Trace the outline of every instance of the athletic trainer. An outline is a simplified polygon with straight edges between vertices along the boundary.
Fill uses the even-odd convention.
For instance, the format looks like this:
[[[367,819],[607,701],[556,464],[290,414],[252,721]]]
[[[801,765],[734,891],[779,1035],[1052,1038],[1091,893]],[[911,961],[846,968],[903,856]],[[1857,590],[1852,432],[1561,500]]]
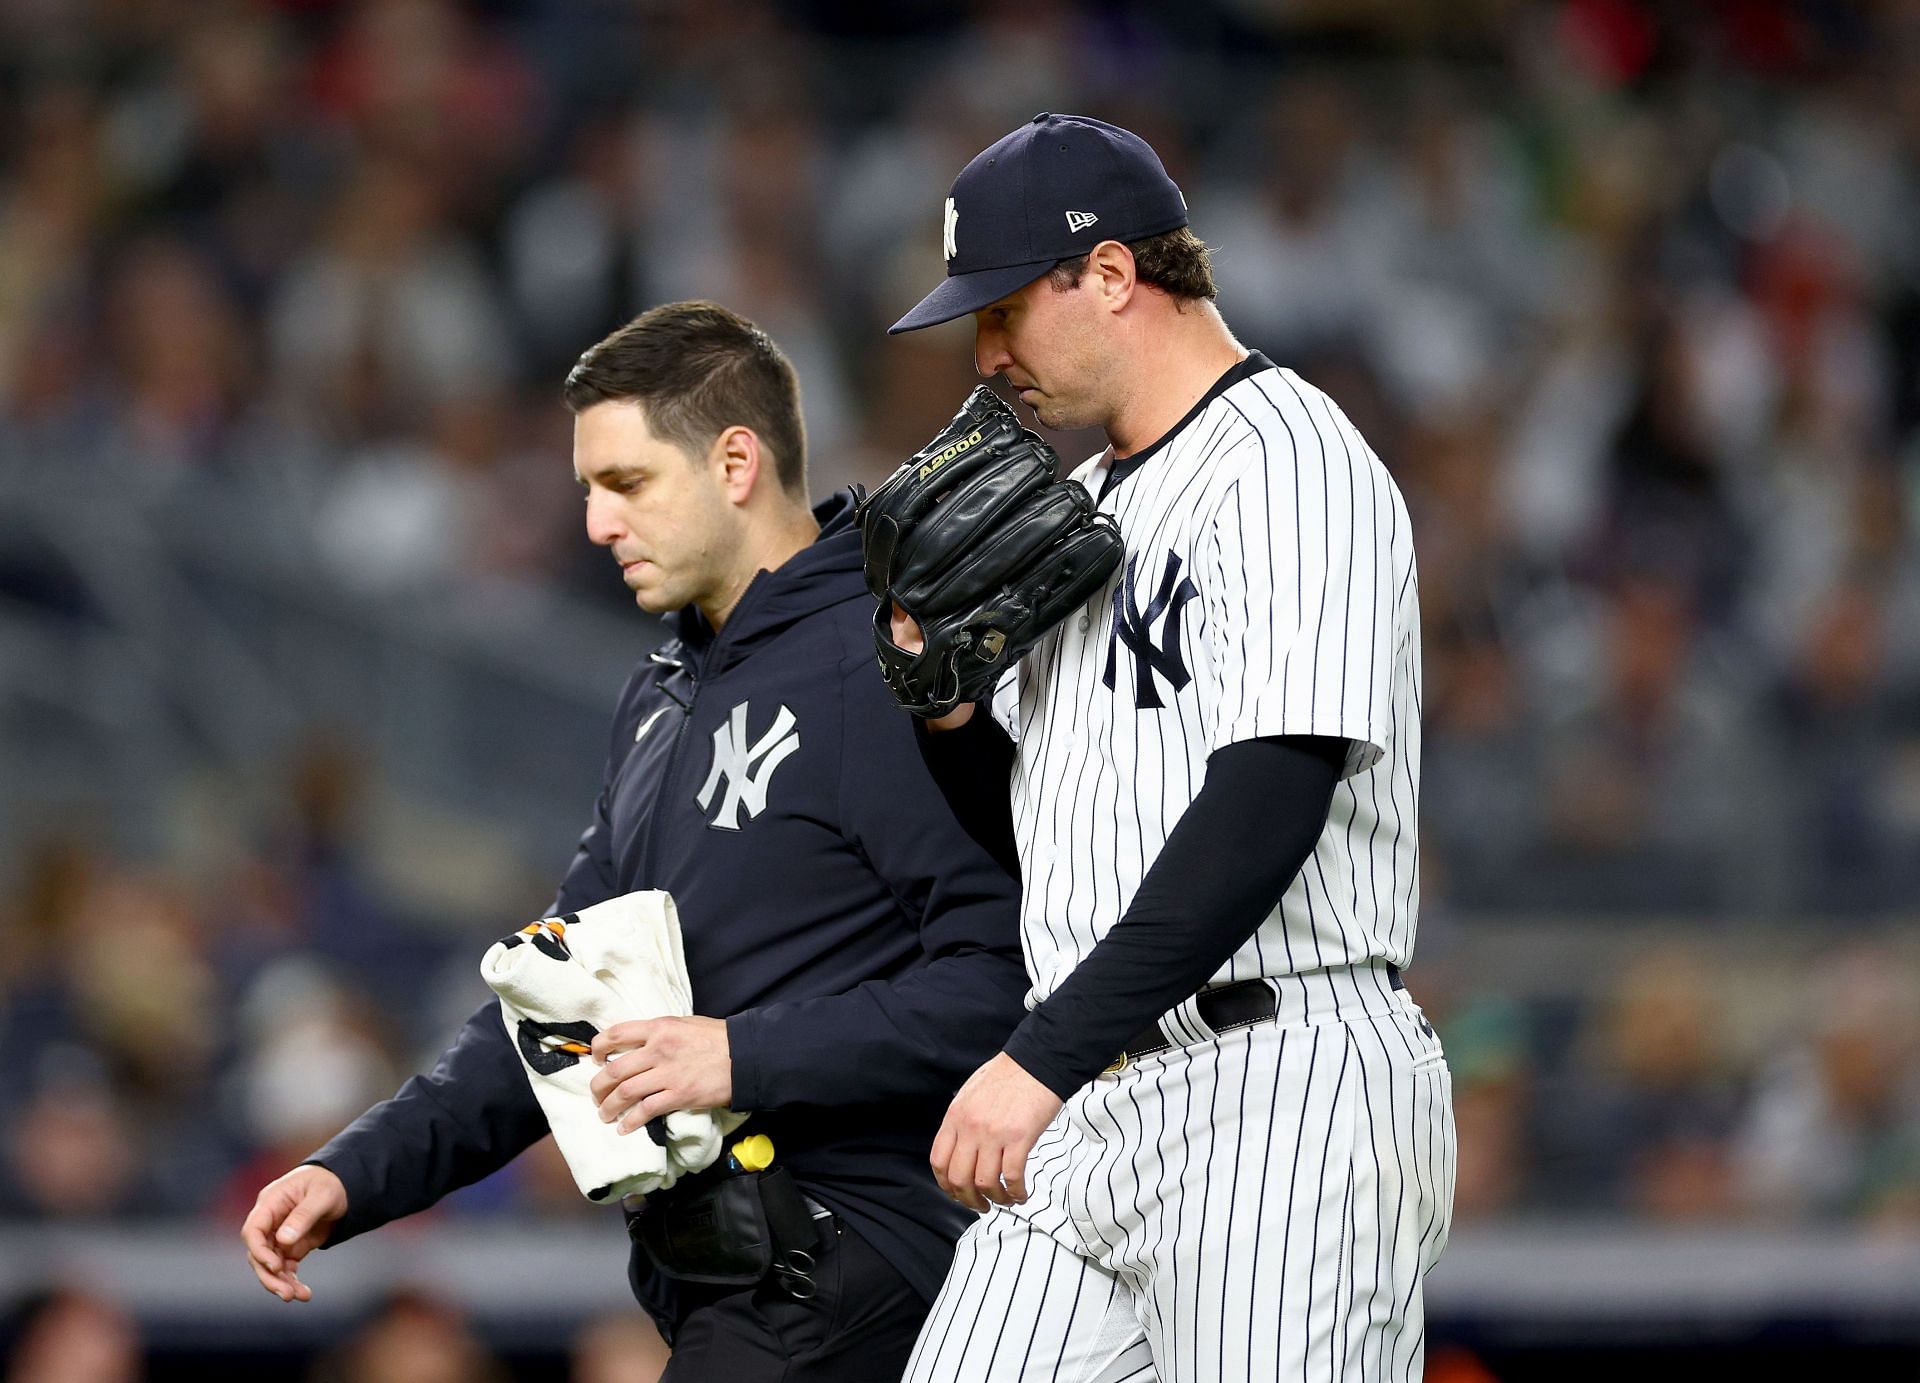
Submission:
[[[786,357],[756,326],[712,303],[678,303],[652,309],[585,353],[565,383],[588,536],[608,553],[643,611],[673,614],[676,637],[640,661],[616,709],[606,774],[590,824],[548,914],[561,915],[640,888],[667,889],[677,902],[697,1016],[615,1024],[594,1039],[600,1112],[630,1132],[676,1108],[733,1107],[754,1115],[730,1142],[769,1137],[774,1165],[734,1179],[725,1164],[655,1195],[633,1217],[632,1285],[674,1347],[665,1377],[675,1383],[862,1383],[898,1375],[968,1217],[936,1188],[925,1157],[942,1109],[964,1076],[996,1049],[1022,1013],[1015,884],[962,829],[934,784],[874,665],[870,610],[847,495],[809,510],[798,387]],[[494,1002],[476,1012],[442,1059],[263,1192],[243,1231],[256,1275],[283,1300],[309,1299],[296,1271],[303,1255],[414,1212],[504,1165],[548,1130]],[[762,1209],[772,1239],[753,1230]]]

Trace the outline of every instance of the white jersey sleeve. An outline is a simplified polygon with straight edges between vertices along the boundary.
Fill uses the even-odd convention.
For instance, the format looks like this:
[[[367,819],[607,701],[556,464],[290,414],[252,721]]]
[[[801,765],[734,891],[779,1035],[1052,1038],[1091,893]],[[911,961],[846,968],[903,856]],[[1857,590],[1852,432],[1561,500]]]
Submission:
[[[1395,533],[1405,534],[1406,515],[1381,463],[1331,400],[1287,371],[1270,371],[1235,396],[1255,434],[1195,540],[1207,619],[1207,658],[1197,670],[1203,726],[1212,749],[1247,739],[1285,735],[1332,736],[1352,742],[1343,777],[1371,769],[1389,748],[1396,606]]]
[[[986,703],[986,709],[1016,746],[1020,739],[1018,663],[1009,668]]]

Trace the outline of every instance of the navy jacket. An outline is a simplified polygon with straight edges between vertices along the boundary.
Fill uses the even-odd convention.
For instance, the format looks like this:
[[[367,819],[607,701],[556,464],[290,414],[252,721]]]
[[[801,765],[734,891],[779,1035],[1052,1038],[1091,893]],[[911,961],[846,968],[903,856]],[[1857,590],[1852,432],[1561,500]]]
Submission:
[[[953,1091],[1003,1043],[1025,1010],[1015,882],[957,823],[920,757],[912,724],[886,693],[872,650],[872,600],[864,588],[850,502],[843,494],[820,507],[821,537],[775,572],[757,575],[718,636],[695,611],[679,616],[679,634],[640,665],[619,699],[605,781],[593,817],[550,912],[561,914],[640,888],[666,888],[677,901],[696,1013],[727,1017],[736,1108],[750,1111],[807,1193],[842,1216],[931,1300],[969,1216],[940,1193],[927,1166],[930,1143]],[[330,1245],[426,1206],[501,1167],[548,1131],[494,1003],[477,1010],[433,1069],[363,1115],[313,1157],[345,1181],[350,1207]],[[637,1251],[632,1274],[638,1296],[669,1327],[679,1315],[670,1289]]]

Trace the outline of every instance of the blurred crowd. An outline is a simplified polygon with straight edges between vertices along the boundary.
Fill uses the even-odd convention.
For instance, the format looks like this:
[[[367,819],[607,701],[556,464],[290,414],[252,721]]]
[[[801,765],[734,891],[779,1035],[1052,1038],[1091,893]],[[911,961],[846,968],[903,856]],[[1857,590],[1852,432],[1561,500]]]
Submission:
[[[1920,971],[1875,936],[1920,887],[1920,11],[1822,0],[1289,3],[900,5],[642,0],[34,0],[0,9],[0,472],[57,477],[91,502],[138,508],[189,484],[219,488],[272,546],[309,555],[318,578],[367,597],[471,585],[530,585],[626,610],[629,597],[581,536],[558,386],[578,350],[650,303],[712,296],[765,324],[802,375],[815,493],[882,476],[944,421],[972,383],[966,323],[888,341],[883,328],[941,273],[939,209],[951,176],[974,151],[1042,108],[1092,112],[1145,133],[1185,189],[1237,335],[1331,392],[1398,478],[1414,517],[1426,631],[1423,838],[1438,1020],[1457,1073],[1461,1217],[1542,1209],[1685,1218],[1920,1220]],[[319,743],[298,754],[242,856],[190,876],[79,830],[9,843],[0,966],[0,1206],[9,1217],[239,1216],[255,1191],[430,1055],[477,998],[476,950],[385,897],[358,851],[360,777],[380,767]],[[1500,914],[1710,918],[1563,1001],[1521,1002],[1446,968],[1445,930]],[[586,1210],[544,1150],[443,1212]],[[1834,938],[1816,964],[1771,981],[1743,928],[1793,919]],[[33,600],[45,587],[17,560],[0,560],[0,598]],[[545,886],[530,882],[501,928],[537,914]]]
[[[828,4],[399,0],[172,3],[41,0],[0,16],[0,457],[9,466],[110,478],[122,503],[196,477],[247,496],[252,527],[344,587],[375,593],[534,583],[612,605],[626,596],[579,534],[558,385],[579,349],[650,303],[717,297],[767,325],[801,371],[816,493],[883,475],[942,421],[971,382],[966,323],[888,341],[883,327],[941,272],[938,211],[949,177],[973,151],[1043,106],[1096,111],[1148,134],[1185,187],[1239,336],[1331,391],[1397,475],[1414,512],[1427,624],[1427,845],[1447,895],[1474,909],[1883,911],[1920,885],[1920,238],[1920,23],[1907,7],[1783,1],[1673,6],[1642,0],[1182,7],[1041,3],[905,6],[881,20]]]
[[[566,1383],[657,1383],[666,1349],[650,1322],[637,1310],[588,1320],[566,1345],[563,1358],[517,1359],[490,1346],[456,1305],[430,1294],[403,1289],[381,1302],[335,1344],[318,1352],[302,1375],[312,1383],[508,1383],[514,1379],[564,1379]],[[233,1373],[234,1361],[172,1352],[151,1360],[138,1321],[102,1295],[71,1285],[44,1292],[21,1304],[0,1327],[4,1383],[144,1383],[144,1379],[290,1375],[285,1355],[248,1361],[260,1374]]]
[[[72,838],[33,848],[3,918],[7,943],[0,962],[0,1116],[0,1220],[110,1225],[134,1218],[193,1218],[236,1227],[259,1189],[432,1059],[484,997],[476,961],[489,936],[464,936],[381,903],[364,867],[365,840],[327,812],[338,753],[313,750],[298,766],[300,804],[246,856],[196,881],[99,852]],[[1426,919],[1435,936],[1410,982],[1447,1043],[1460,1127],[1458,1221],[1549,1212],[1670,1223],[1850,1224],[1920,1230],[1920,946],[1883,931],[1840,939],[1670,925],[1636,926],[1594,961],[1592,941],[1569,937],[1565,975],[1543,985],[1527,964],[1468,964],[1468,921],[1442,911]],[[549,1141],[499,1174],[451,1198],[437,1213],[444,1221],[501,1214],[596,1221]],[[530,883],[523,900],[503,899],[499,932],[539,913],[546,900]]]

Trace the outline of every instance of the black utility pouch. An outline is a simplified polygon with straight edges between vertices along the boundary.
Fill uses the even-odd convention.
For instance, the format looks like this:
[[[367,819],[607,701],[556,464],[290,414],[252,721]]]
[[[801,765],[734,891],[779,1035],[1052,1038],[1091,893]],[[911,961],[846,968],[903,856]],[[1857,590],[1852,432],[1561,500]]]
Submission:
[[[818,1237],[805,1213],[803,1198],[785,1167],[727,1176],[684,1196],[668,1195],[650,1202],[629,1223],[629,1234],[643,1247],[659,1272],[674,1280],[709,1285],[744,1286],[760,1282],[774,1265],[776,1253],[813,1249]],[[807,1242],[786,1242],[797,1234]],[[800,1208],[797,1224],[793,1209]]]

